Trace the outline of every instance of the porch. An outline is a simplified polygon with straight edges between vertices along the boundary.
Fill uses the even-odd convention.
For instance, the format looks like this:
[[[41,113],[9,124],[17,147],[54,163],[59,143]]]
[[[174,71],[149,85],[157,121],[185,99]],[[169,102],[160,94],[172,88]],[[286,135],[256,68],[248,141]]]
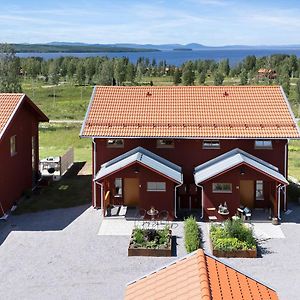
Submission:
[[[101,189],[100,193],[101,197],[101,206],[103,209],[104,217],[110,217],[115,218],[122,217],[132,219],[142,210],[147,213],[152,208],[158,211],[158,214],[163,211],[168,213],[168,219],[173,219],[176,215],[176,208],[175,203],[177,187],[182,184],[182,172],[180,167],[161,157],[141,147],[138,147],[102,165],[95,178],[94,181]],[[145,214],[144,219],[150,219],[151,215]]]
[[[281,208],[285,198],[284,189],[288,182],[276,167],[239,149],[235,149],[195,168],[194,178],[196,183],[202,190],[202,204],[203,210],[202,214],[205,219],[216,221],[222,221],[237,215],[243,216],[247,219],[265,221],[274,218],[280,219]]]

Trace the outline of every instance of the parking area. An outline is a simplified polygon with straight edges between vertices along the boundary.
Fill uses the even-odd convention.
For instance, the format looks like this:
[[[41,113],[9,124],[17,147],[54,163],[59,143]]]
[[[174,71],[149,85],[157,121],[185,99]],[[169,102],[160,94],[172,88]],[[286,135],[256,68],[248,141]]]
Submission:
[[[101,222],[101,212],[86,206],[53,210],[17,216],[11,216],[7,222],[0,223],[0,275],[2,279],[0,290],[1,295],[7,299],[122,299],[126,283],[163,266],[186,254],[184,249],[183,234],[183,224],[178,221],[174,227],[174,233],[177,237],[177,257],[164,258],[146,257],[127,257],[127,250],[129,239],[129,235],[98,235]],[[284,223],[280,227],[285,237],[261,240],[262,250],[261,258],[253,259],[224,259],[225,262],[258,279],[275,288],[279,293],[280,299],[297,299],[298,295],[297,288],[300,284],[300,278],[297,274],[300,270],[300,223],[296,216],[300,214],[300,207],[295,207]],[[210,252],[207,240],[208,228],[207,223],[199,223],[204,233],[204,248]]]

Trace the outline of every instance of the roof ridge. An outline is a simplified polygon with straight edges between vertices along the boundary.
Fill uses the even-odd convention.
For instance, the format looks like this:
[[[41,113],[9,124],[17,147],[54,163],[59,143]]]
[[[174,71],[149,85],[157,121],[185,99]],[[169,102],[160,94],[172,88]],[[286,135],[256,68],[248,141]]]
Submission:
[[[199,273],[200,288],[201,294],[203,300],[211,300],[211,296],[210,287],[207,269],[206,258],[205,254],[203,250],[204,249],[198,249],[196,254],[198,263]]]

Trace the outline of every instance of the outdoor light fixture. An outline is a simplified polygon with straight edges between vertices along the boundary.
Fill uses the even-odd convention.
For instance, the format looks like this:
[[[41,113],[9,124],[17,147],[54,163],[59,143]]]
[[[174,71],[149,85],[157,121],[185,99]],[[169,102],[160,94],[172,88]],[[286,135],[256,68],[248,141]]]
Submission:
[[[139,168],[137,167],[134,168],[134,173],[137,174],[139,173]]]
[[[240,171],[240,175],[245,175],[245,172],[244,168],[241,168]]]

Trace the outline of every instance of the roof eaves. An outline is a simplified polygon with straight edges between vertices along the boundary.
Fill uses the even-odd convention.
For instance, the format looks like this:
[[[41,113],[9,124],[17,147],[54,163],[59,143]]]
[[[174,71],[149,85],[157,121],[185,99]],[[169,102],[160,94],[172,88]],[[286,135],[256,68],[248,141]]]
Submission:
[[[93,138],[95,137],[89,136],[83,136],[83,133],[85,128],[86,122],[90,112],[92,104],[94,100],[95,93],[97,88],[97,86],[94,86],[92,94],[90,100],[88,108],[86,112],[86,114],[83,122],[82,125],[79,136],[81,138],[86,137]]]
[[[10,116],[7,122],[0,133],[0,140],[1,140],[5,132],[9,126],[16,113],[20,107],[24,100],[26,95],[24,94],[26,93],[24,93],[20,95],[20,98],[18,103],[15,108],[13,112]]]
[[[280,86],[280,88],[281,92],[286,104],[292,119],[296,127],[296,129],[299,135],[298,139],[300,139],[300,130],[297,122],[293,113],[288,99],[284,91],[282,86]]]

